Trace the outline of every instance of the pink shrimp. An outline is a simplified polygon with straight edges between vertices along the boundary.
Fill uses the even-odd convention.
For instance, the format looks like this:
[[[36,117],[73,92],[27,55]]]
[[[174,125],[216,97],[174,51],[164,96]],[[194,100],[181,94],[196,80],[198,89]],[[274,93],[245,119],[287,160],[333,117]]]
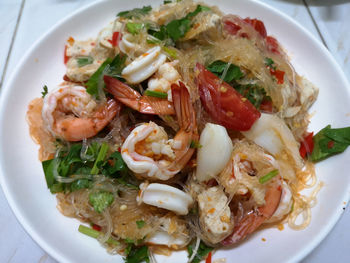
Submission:
[[[249,213],[239,221],[237,225],[235,225],[234,229],[232,234],[222,241],[221,243],[226,246],[230,245],[235,244],[241,241],[256,230],[260,226],[274,214],[279,205],[282,193],[282,188],[279,178],[278,183],[272,183],[267,186],[265,197],[265,205],[261,206]]]
[[[45,96],[42,111],[42,116],[46,129],[50,131],[55,137],[59,137],[69,141],[78,141],[95,136],[99,132],[118,114],[122,106],[114,100],[111,99],[99,106],[86,91],[84,87],[78,86],[68,86],[61,87],[49,93]]]
[[[104,81],[106,85],[106,90],[113,95],[115,99],[126,105],[131,108],[145,114],[170,115],[175,114],[174,108],[172,103],[167,100],[148,96],[143,96],[138,92],[126,84],[112,77],[108,76],[104,76]]]
[[[140,125],[134,129],[126,139],[121,149],[122,157],[129,169],[143,177],[156,180],[168,180],[176,174],[185,166],[192,156],[195,150],[190,147],[192,141],[198,141],[198,135],[194,109],[192,106],[189,93],[184,84],[180,82],[180,86],[174,83],[171,87],[175,110],[180,129],[173,140],[168,140],[168,137],[164,129],[152,122]]]

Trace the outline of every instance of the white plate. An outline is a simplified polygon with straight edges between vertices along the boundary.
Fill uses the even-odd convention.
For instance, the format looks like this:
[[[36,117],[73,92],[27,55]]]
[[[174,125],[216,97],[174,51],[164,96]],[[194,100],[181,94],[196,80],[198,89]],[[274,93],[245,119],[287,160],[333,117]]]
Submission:
[[[126,10],[148,4],[155,6],[161,3],[149,0],[137,1],[109,0],[93,4],[78,11],[61,21],[39,40],[23,58],[2,93],[0,107],[0,144],[1,184],[12,209],[23,226],[39,245],[60,262],[124,262],[120,256],[111,256],[93,239],[79,233],[77,229],[79,224],[77,220],[64,217],[57,211],[55,196],[51,195],[47,189],[40,162],[37,157],[38,148],[29,137],[25,115],[28,103],[35,97],[39,96],[45,83],[50,89],[60,83],[65,72],[63,61],[63,51],[65,40],[70,36],[81,39],[95,36],[101,28],[114,18],[119,11]],[[335,127],[349,126],[346,116],[348,113],[344,106],[350,101],[350,89],[344,75],[327,50],[309,33],[285,15],[259,2],[243,0],[217,0],[216,3],[223,12],[263,19],[269,34],[275,35],[289,53],[296,70],[314,83],[320,90],[319,98],[312,109],[315,113],[310,126],[310,130],[317,131],[330,123]],[[343,202],[348,202],[350,189],[350,177],[345,174],[348,167],[347,163],[350,158],[350,150],[317,164],[317,175],[325,184],[318,196],[318,205],[312,209],[312,221],[308,228],[302,231],[294,231],[286,228],[282,232],[274,228],[259,231],[237,247],[231,249],[219,250],[213,258],[227,257],[227,262],[293,262],[300,260],[318,245],[335,224],[342,212]],[[159,257],[159,262],[187,262],[186,252],[174,253],[171,258]],[[267,239],[263,243],[262,238]]]

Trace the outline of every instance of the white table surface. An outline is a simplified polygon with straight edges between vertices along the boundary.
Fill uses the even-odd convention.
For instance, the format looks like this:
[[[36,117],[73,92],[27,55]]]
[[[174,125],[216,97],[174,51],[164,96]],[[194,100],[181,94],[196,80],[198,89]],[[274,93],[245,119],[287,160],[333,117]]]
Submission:
[[[6,81],[21,57],[34,42],[38,38],[60,19],[84,5],[94,1],[92,0],[0,0],[0,88]],[[350,1],[343,0],[260,0],[278,9],[296,20],[306,28],[317,38],[325,44],[349,78],[350,74],[350,36],[349,32],[350,20]],[[0,190],[0,262],[16,263],[25,262],[32,262],[47,263],[56,261],[48,255],[35,243],[18,222],[11,210],[1,189]],[[317,248],[302,261],[303,263],[350,262],[349,246],[350,242],[350,211],[344,207],[344,213],[332,231],[321,243]]]

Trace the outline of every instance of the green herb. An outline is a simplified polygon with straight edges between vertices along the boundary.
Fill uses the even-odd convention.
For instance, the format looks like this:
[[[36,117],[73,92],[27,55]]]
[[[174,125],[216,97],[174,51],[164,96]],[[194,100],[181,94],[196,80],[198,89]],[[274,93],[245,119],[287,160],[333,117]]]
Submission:
[[[88,56],[84,57],[77,57],[76,59],[78,66],[78,67],[82,67],[89,64],[92,64],[94,60],[91,56]]]
[[[243,77],[243,73],[238,66],[219,60],[212,62],[208,67],[207,65],[207,69],[216,75],[221,78],[226,69],[227,69],[226,73],[223,79],[224,81],[228,83],[234,80],[238,80]]]
[[[87,90],[87,92],[97,98],[99,97],[99,82],[103,82],[103,76],[106,75],[111,76],[115,78],[121,78],[121,73],[125,65],[126,56],[121,56],[118,54],[114,59],[108,58],[105,61],[90,78],[86,84]],[[104,87],[100,87],[103,90]]]
[[[186,33],[190,30],[192,22],[192,18],[198,14],[200,12],[212,10],[210,8],[205,6],[197,5],[195,11],[189,13],[184,17],[183,18],[174,20],[170,22],[166,25],[161,26],[157,29],[152,29],[148,30],[148,33],[159,40],[166,41],[168,45],[172,44],[172,42],[176,41],[181,38],[185,36]]]
[[[61,151],[59,156],[53,159],[44,161],[43,160],[42,165],[44,172],[47,185],[51,192],[51,193],[55,193],[60,192],[66,190],[63,184],[56,181],[55,178],[55,174],[60,175],[58,176],[66,177],[74,172],[77,168],[76,164],[81,162],[80,156],[81,144],[73,144],[70,148],[68,152],[66,151]]]
[[[313,162],[317,162],[327,158],[336,154],[344,152],[350,144],[350,127],[340,128],[336,129],[332,129],[330,124],[316,134],[313,138],[314,144],[314,148],[312,153],[310,157]]]
[[[127,18],[129,19],[134,18],[139,18],[143,16],[148,14],[152,9],[152,7],[150,6],[144,6],[141,8],[135,8],[131,10],[125,11],[123,11],[117,14],[117,16]]]
[[[144,222],[146,221],[140,220],[138,221],[136,221],[136,222],[138,229],[139,229],[143,228],[146,223]]]
[[[162,49],[164,50],[162,51],[165,51],[171,58],[176,59],[177,57],[177,51],[173,49],[168,48],[164,46]]]
[[[274,65],[273,67],[274,62],[271,58],[267,58],[266,56],[265,61],[265,65],[270,68],[275,69]]]
[[[102,234],[101,232],[85,226],[83,225],[79,225],[78,231],[81,233],[96,239]],[[113,239],[114,238],[109,238],[106,242],[107,244],[117,246],[119,245],[119,242]]]
[[[205,245],[205,243],[201,241],[199,247],[197,251],[197,253],[193,259],[190,263],[200,263],[201,261],[202,260],[206,258],[210,251],[211,252],[214,248],[212,247],[208,247],[210,246]],[[189,258],[191,257],[193,253],[193,249],[192,245],[189,245],[187,248],[189,254]]]
[[[91,170],[91,174],[94,175],[98,174],[99,170],[100,170],[98,166],[103,162],[105,158],[109,148],[108,144],[104,142],[104,143],[101,144],[100,150],[97,157],[95,161],[92,169]]]
[[[117,151],[116,151],[110,155],[107,161],[103,166],[102,174],[112,177],[114,177],[118,176],[118,173],[125,175],[127,174],[127,167],[125,163],[122,158],[121,153]]]
[[[196,11],[191,12],[188,14],[186,16],[187,19],[192,18],[198,14],[198,13],[206,11],[210,11],[211,9],[209,7],[205,6],[197,5],[196,9],[194,10]]]
[[[240,94],[246,98],[258,109],[259,109],[262,102],[262,101],[266,100],[270,100],[272,99],[268,96],[267,96],[266,92],[263,88],[253,84],[249,84],[245,85],[237,85],[233,87],[240,93]]]
[[[130,22],[126,24],[126,29],[127,27],[128,32],[134,35],[138,34],[138,32],[139,34],[142,28],[143,28],[143,24],[141,23],[132,23]]]
[[[181,38],[185,36],[186,33],[190,30],[191,26],[191,22],[189,19],[185,18],[182,19],[174,20],[167,24],[166,27],[167,32],[170,38],[176,41]]]
[[[48,87],[45,85],[43,88],[43,92],[41,92],[42,96],[43,99],[48,93]]]
[[[50,189],[51,193],[55,193],[65,191],[74,191],[85,188],[91,188],[92,184],[92,174],[101,174],[116,179],[118,183],[122,184],[134,189],[138,189],[138,186],[133,184],[131,180],[133,178],[128,175],[128,169],[119,152],[116,151],[107,157],[107,153],[109,148],[106,143],[102,143],[102,144],[94,142],[87,147],[86,151],[82,154],[82,144],[72,144],[70,148],[60,150],[59,154],[53,159],[41,162],[42,164],[48,188]],[[76,175],[85,175],[87,178],[78,179],[71,183],[60,183],[55,180],[55,174],[62,177],[68,177]]]
[[[112,193],[111,192],[103,191],[99,191],[97,192],[93,192],[89,194],[89,201],[92,206],[93,206],[95,211],[99,213],[101,213],[114,202],[114,197]]]
[[[163,4],[168,4],[173,2],[170,0],[164,0]]]
[[[144,94],[151,97],[155,97],[163,99],[167,99],[168,95],[167,93],[155,91],[150,90],[146,90]]]
[[[127,252],[127,256],[125,259],[125,263],[139,263],[144,262],[149,263],[148,247],[146,246],[136,247],[132,245],[131,245]]]
[[[270,172],[263,176],[259,178],[259,183],[262,184],[263,184],[267,182],[279,174],[279,170],[277,169],[271,171]]]
[[[138,186],[131,183],[126,182],[126,180],[122,178],[118,178],[116,179],[117,183],[124,185],[132,189],[138,190],[139,188]]]
[[[71,183],[70,187],[70,191],[73,192],[78,190],[87,188],[91,188],[92,184],[91,180],[85,179],[80,179],[78,180],[77,180],[72,183]]]
[[[190,144],[190,148],[196,148],[197,149],[202,147],[202,145],[197,141],[192,140]]]

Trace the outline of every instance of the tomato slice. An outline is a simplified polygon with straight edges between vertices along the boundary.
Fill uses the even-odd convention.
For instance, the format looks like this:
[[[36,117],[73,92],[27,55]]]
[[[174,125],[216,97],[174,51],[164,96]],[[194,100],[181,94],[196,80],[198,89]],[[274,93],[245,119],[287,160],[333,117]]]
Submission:
[[[260,37],[266,38],[267,36],[267,32],[263,22],[261,20],[255,19],[245,18],[244,21],[252,26],[255,30],[256,31],[262,36]]]
[[[266,40],[268,50],[269,50],[274,53],[279,54],[280,54],[279,50],[279,46],[278,42],[275,38],[271,36],[267,36],[265,40]]]
[[[313,150],[314,146],[313,137],[313,132],[306,134],[303,141],[301,142],[299,151],[302,158],[305,158],[307,154],[311,154]]]
[[[201,64],[197,63],[195,70],[196,74],[196,82],[198,86],[201,101],[205,109],[215,121],[227,128],[230,129],[242,131],[246,131],[250,129],[254,122],[260,117],[261,113],[245,98],[231,86],[209,71]]]

